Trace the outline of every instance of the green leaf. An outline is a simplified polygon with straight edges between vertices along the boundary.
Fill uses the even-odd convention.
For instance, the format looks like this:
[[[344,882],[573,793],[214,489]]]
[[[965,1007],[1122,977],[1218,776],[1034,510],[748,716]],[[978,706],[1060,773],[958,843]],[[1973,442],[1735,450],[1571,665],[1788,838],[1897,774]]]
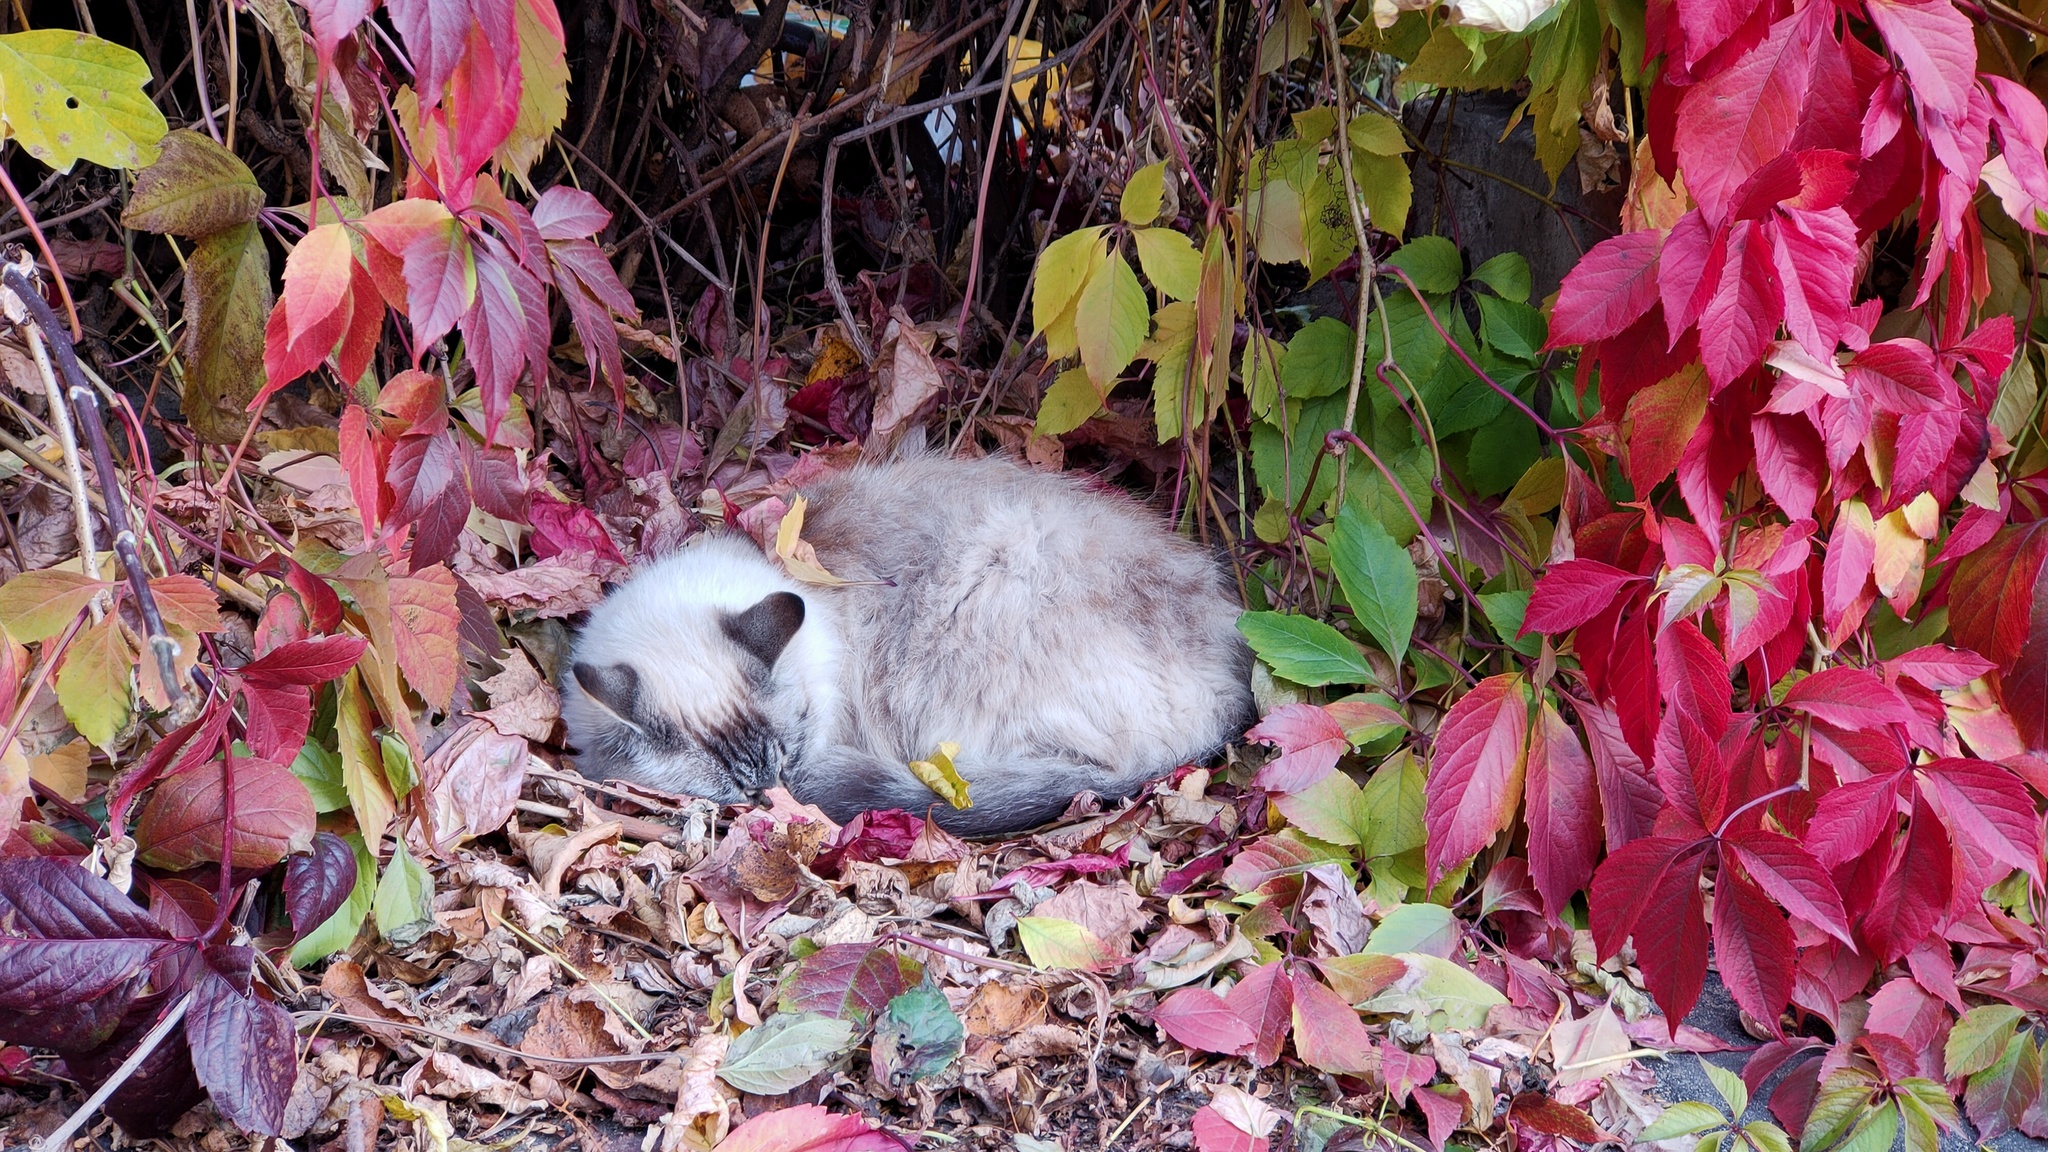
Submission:
[[[1372,859],[1386,858],[1422,848],[1426,839],[1424,817],[1426,777],[1415,756],[1406,748],[1392,755],[1377,769],[1362,789],[1364,804],[1375,814],[1371,832],[1360,846],[1361,854]]]
[[[1143,289],[1122,253],[1112,251],[1103,267],[1093,274],[1077,299],[1074,321],[1080,356],[1099,394],[1106,394],[1133,358],[1148,333],[1150,312]]]
[[[14,641],[26,644],[46,640],[63,632],[101,590],[112,587],[109,583],[59,569],[41,569],[24,572],[0,586],[0,624]]]
[[[299,752],[290,766],[290,771],[304,783],[313,800],[316,811],[322,813],[337,811],[348,806],[349,802],[343,776],[340,756],[310,739]]]
[[[1940,1130],[1955,1130],[1961,1124],[1955,1103],[1944,1085],[1919,1077],[1905,1077],[1898,1082],[1895,1097],[1905,1130],[1903,1152],[1938,1152],[1941,1144]],[[2039,1063],[2036,1055],[2027,1097],[2015,1111],[2021,1111],[2039,1096]],[[2021,1043],[2027,1050],[2036,1051],[2030,1038]]]
[[[1434,495],[1429,485],[1433,474],[1433,459],[1426,445],[1418,443],[1397,451],[1378,450],[1382,461],[1400,484],[1399,494],[1378,467],[1354,454],[1347,454],[1342,463],[1346,486],[1345,503],[1377,522],[1398,545],[1406,546],[1421,530],[1400,495],[1406,494],[1424,520],[1430,516]]]
[[[1249,398],[1249,404],[1253,413],[1262,418],[1268,417],[1279,398],[1279,383],[1287,347],[1263,332],[1253,331],[1249,336],[1240,355],[1239,372]]]
[[[242,223],[205,237],[196,246],[187,262],[184,284],[184,312],[188,353],[183,406],[187,421],[202,440],[218,443],[236,443],[247,429],[250,416],[246,408],[265,383],[264,356],[266,324],[274,302],[269,255],[260,230],[255,223]]]
[[[1188,376],[1196,335],[1197,313],[1193,303],[1174,301],[1160,308],[1153,316],[1154,333],[1140,348],[1138,356],[1153,362],[1153,401],[1159,443],[1164,443],[1181,435],[1184,393],[1191,384],[1198,394],[1185,407],[1198,421],[1207,410],[1204,381]]]
[[[1481,315],[1481,336],[1484,343],[1500,353],[1519,359],[1533,361],[1539,357],[1547,337],[1547,327],[1540,313],[1524,304],[1494,296],[1481,294],[1476,297]]]
[[[1727,1118],[1710,1105],[1694,1101],[1681,1101],[1671,1106],[1639,1135],[1639,1139],[1647,1143],[1705,1131],[1727,1123]]]
[[[165,135],[158,160],[137,174],[135,184],[121,218],[124,228],[202,238],[239,225],[254,223],[264,204],[266,195],[247,166],[231,152],[208,137],[186,128]]]
[[[1951,1030],[1944,1049],[1945,1072],[1949,1077],[1967,1076],[1991,1067],[2004,1053],[2025,1013],[2019,1008],[2004,1004],[1987,1004],[1972,1008],[1961,1017]]]
[[[777,1014],[734,1040],[716,1074],[736,1089],[770,1097],[792,1091],[822,1072],[854,1044],[855,1035],[853,1023],[813,1013]]]
[[[421,939],[433,926],[433,881],[430,873],[411,856],[400,835],[375,890],[374,909],[379,933],[385,940],[402,947]]]
[[[1485,261],[1472,271],[1471,279],[1486,285],[1502,298],[1525,304],[1532,290],[1531,272],[1527,260],[1517,252],[1504,252]]]
[[[1357,231],[1347,201],[1341,171],[1334,164],[1321,169],[1305,191],[1303,202],[1303,225],[1307,267],[1311,280],[1320,279],[1346,260],[1357,250]]]
[[[1270,612],[1247,612],[1238,619],[1238,628],[1258,656],[1282,679],[1306,686],[1367,683],[1373,676],[1356,645],[1325,623],[1303,616]]]
[[[354,850],[358,871],[357,882],[345,902],[333,915],[293,945],[290,955],[291,964],[302,968],[322,961],[334,953],[348,947],[353,942],[372,909],[378,878],[375,861],[359,833],[347,833],[342,837]]]
[[[0,115],[10,135],[33,156],[59,171],[68,171],[79,158],[116,169],[140,168],[157,159],[159,143],[168,131],[167,120],[143,90],[153,79],[148,65],[141,55],[104,39],[63,29],[41,29],[0,36]]]
[[[879,1078],[898,1086],[927,1078],[944,1070],[961,1054],[966,1030],[942,992],[928,983],[892,998],[874,1037],[872,1052]]]
[[[1492,496],[1508,491],[1536,460],[1539,448],[1535,426],[1517,411],[1479,428],[1474,434],[1468,456],[1469,475],[1475,489],[1480,496]]]
[[[1410,952],[1399,955],[1414,968],[1420,968],[1424,976],[1412,991],[1431,1009],[1430,1027],[1434,1030],[1468,1030],[1484,1027],[1490,1008],[1506,1004],[1506,997],[1473,973],[1452,961],[1431,954]]]
[[[1412,175],[1407,164],[1397,156],[1384,156],[1356,149],[1352,155],[1354,177],[1371,226],[1398,237],[1404,233],[1413,198]]]
[[[1343,321],[1329,317],[1321,317],[1304,326],[1288,343],[1278,372],[1281,391],[1290,399],[1318,398],[1348,391],[1354,352],[1354,329]]]
[[[1057,917],[1025,916],[1016,920],[1019,940],[1034,966],[1041,969],[1088,969],[1107,959],[1107,951],[1100,939],[1088,929],[1073,921]]]
[[[380,733],[377,737],[386,779],[396,799],[403,800],[420,781],[409,748],[401,737],[388,733]]]
[[[1060,435],[1077,428],[1102,408],[1101,396],[1084,367],[1075,367],[1061,371],[1042,399],[1035,427],[1036,434],[1043,436]]]
[[[1374,113],[1362,113],[1349,120],[1349,138],[1353,148],[1376,156],[1393,157],[1402,155],[1409,151],[1398,122],[1389,117]]]
[[[1730,1115],[1739,1118],[1747,1111],[1749,1100],[1749,1094],[1746,1084],[1739,1075],[1701,1057],[1699,1061],[1702,1069],[1728,1107]]]
[[[1254,470],[1262,490],[1271,496],[1284,498],[1289,508],[1303,505],[1306,490],[1306,506],[1321,506],[1334,489],[1340,469],[1339,462],[1327,459],[1317,468],[1316,459],[1322,454],[1328,432],[1343,426],[1347,395],[1340,394],[1303,401],[1290,399],[1283,405],[1276,405],[1271,419],[1254,425],[1252,439]],[[1288,429],[1285,435],[1276,425],[1284,421]]]
[[[1418,574],[1406,548],[1396,543],[1380,524],[1348,502],[1340,509],[1330,543],[1331,564],[1357,620],[1397,665],[1404,659],[1418,614]]]
[[[1315,784],[1296,792],[1271,798],[1273,804],[1291,824],[1305,834],[1333,844],[1352,846],[1363,844],[1371,836],[1375,819],[1374,810],[1366,803],[1364,791],[1343,771],[1333,771]]]
[[[1772,1122],[1759,1120],[1749,1123],[1742,1128],[1743,1135],[1758,1152],[1792,1152],[1792,1142],[1784,1130]]]
[[[1166,162],[1163,160],[1136,170],[1125,184],[1120,201],[1120,212],[1125,222],[1134,225],[1148,225],[1159,217],[1164,201]]]
[[[1363,950],[1367,953],[1389,955],[1417,952],[1439,955],[1456,944],[1460,933],[1455,916],[1449,909],[1434,903],[1401,904],[1389,910],[1372,931]]]
[[[1186,235],[1169,228],[1136,228],[1131,233],[1141,266],[1147,279],[1166,296],[1176,301],[1193,301],[1198,293],[1203,258]]]
[[[1283,67],[1306,54],[1313,37],[1314,29],[1312,19],[1302,0],[1282,0],[1279,10],[1261,38],[1258,60],[1258,74],[1263,75]]]
[[[135,653],[121,632],[117,618],[111,615],[81,632],[67,650],[56,678],[57,698],[67,718],[90,743],[108,749],[131,717],[131,679],[136,668]]]
[[[1388,256],[1383,263],[1407,273],[1417,289],[1425,293],[1446,294],[1455,291],[1463,278],[1463,261],[1455,245],[1444,237],[1431,235],[1417,238]]]
[[[1536,635],[1522,637],[1518,635],[1525,617],[1530,595],[1529,590],[1509,590],[1499,592],[1479,593],[1477,597],[1488,620],[1503,643],[1526,657],[1535,658],[1541,651],[1541,637]]]
[[[1072,308],[1102,258],[1104,248],[1101,239],[1103,226],[1094,226],[1072,232],[1049,243],[1040,257],[1033,286],[1034,334],[1048,332],[1057,320]],[[1072,354],[1071,349],[1064,352],[1054,349],[1049,353],[1056,359]]]

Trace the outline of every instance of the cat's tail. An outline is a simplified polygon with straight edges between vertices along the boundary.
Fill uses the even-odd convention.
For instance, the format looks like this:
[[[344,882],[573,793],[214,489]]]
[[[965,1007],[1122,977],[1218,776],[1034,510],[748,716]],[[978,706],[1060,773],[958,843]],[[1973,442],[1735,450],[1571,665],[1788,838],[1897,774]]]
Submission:
[[[894,809],[927,814],[944,830],[963,837],[995,837],[1034,828],[1059,818],[1077,794],[1092,791],[1111,802],[1136,792],[1148,777],[1116,772],[1102,766],[1054,757],[1020,756],[1003,759],[962,759],[955,766],[968,784],[973,807],[956,809],[935,794],[904,766],[850,747],[837,745],[785,772],[783,784],[797,800],[815,805],[842,825],[863,811]]]

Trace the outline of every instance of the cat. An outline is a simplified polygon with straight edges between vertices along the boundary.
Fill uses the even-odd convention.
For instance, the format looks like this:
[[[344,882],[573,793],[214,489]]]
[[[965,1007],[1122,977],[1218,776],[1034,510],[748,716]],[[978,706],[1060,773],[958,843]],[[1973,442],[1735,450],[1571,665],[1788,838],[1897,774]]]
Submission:
[[[1250,651],[1235,625],[1241,610],[1216,559],[1130,498],[1098,491],[1073,475],[1033,471],[1003,458],[967,460],[922,456],[849,468],[811,484],[803,536],[828,572],[854,583],[825,587],[798,583],[743,535],[708,533],[644,568],[593,609],[573,648],[569,675],[562,677],[562,714],[582,771],[730,804],[754,801],[777,783],[842,824],[864,810],[927,812],[946,830],[971,837],[1009,834],[1053,821],[1083,792],[1120,800],[1181,764],[1214,754],[1254,719]],[[953,809],[908,769],[946,742],[959,745],[954,764],[969,786],[970,808]]]

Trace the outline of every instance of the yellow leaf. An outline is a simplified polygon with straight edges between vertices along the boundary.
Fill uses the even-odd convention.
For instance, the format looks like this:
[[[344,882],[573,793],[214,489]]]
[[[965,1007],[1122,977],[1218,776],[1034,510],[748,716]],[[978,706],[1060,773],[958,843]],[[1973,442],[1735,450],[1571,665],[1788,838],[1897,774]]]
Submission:
[[[1183,401],[1191,389],[1199,401],[1205,385],[1198,368],[1191,380],[1189,368],[1196,341],[1197,313],[1193,303],[1175,302],[1162,307],[1153,317],[1155,332],[1140,349],[1139,355],[1154,363],[1153,396],[1159,442],[1164,443],[1182,434],[1184,407],[1198,422],[1206,407],[1204,403]]]
[[[1074,367],[1060,373],[1043,397],[1034,430],[1038,436],[1058,436],[1079,427],[1102,408],[1102,399],[1085,368]]]
[[[1505,499],[1519,502],[1522,512],[1529,516],[1542,515],[1557,507],[1562,501],[1566,476],[1564,457],[1547,457],[1534,463],[1515,484]]]
[[[344,786],[357,822],[374,856],[396,811],[396,805],[385,774],[382,751],[372,732],[369,705],[362,691],[359,671],[351,669],[344,677],[338,691],[336,725]]]
[[[848,585],[848,581],[827,571],[819,561],[812,545],[800,538],[808,501],[799,495],[784,514],[778,526],[775,551],[789,575],[804,583],[822,586]]]
[[[1166,296],[1179,301],[1192,301],[1198,292],[1203,258],[1186,235],[1169,228],[1137,228],[1131,232],[1139,260],[1148,280]]]
[[[42,29],[0,36],[0,115],[8,132],[27,152],[54,168],[67,172],[81,158],[108,168],[140,168],[154,161],[169,124],[142,89],[153,80],[148,65],[138,53],[97,37],[62,29]]]
[[[1354,148],[1379,156],[1400,156],[1409,150],[1398,123],[1389,117],[1373,113],[1363,113],[1354,116],[1349,123],[1349,138]]]
[[[1126,222],[1133,225],[1147,225],[1157,219],[1163,207],[1165,184],[1165,162],[1161,161],[1141,168],[1135,172],[1125,184],[1120,203],[1121,215]]]
[[[1056,917],[1026,916],[1017,920],[1019,940],[1034,966],[1041,969],[1089,969],[1104,961],[1107,951],[1099,937],[1076,922]]]
[[[90,746],[83,740],[74,740],[45,753],[27,759],[27,770],[29,777],[67,799],[76,802],[84,800],[88,780],[87,773],[90,760]],[[17,743],[8,749],[9,758],[19,755]],[[0,763],[0,774],[4,774],[7,765]],[[0,784],[0,793],[5,793],[4,784]]]
[[[1285,179],[1269,177],[1261,186],[1248,195],[1255,247],[1259,259],[1266,263],[1305,262],[1307,253],[1303,232],[1301,196],[1295,187]]]
[[[1106,249],[1101,241],[1102,226],[1095,226],[1067,234],[1049,243],[1040,257],[1033,288],[1034,333],[1047,333],[1048,354],[1056,360],[1074,355],[1073,312],[1075,303],[1103,260]],[[1054,331],[1063,319],[1066,325],[1063,333]]]
[[[553,1],[517,0],[516,17],[521,84],[517,119],[511,133],[495,153],[498,164],[532,192],[528,177],[530,168],[566,116],[569,73],[565,60],[564,34]]]
[[[1375,227],[1399,237],[1404,231],[1413,198],[1412,176],[1405,162],[1395,156],[1383,156],[1361,150],[1353,152],[1354,177],[1367,210],[1368,221]]]
[[[1080,356],[1099,394],[1106,395],[1119,375],[1130,364],[1147,333],[1150,312],[1142,286],[1121,252],[1111,252],[1104,267],[1091,277],[1076,303],[1075,324]]]
[[[131,713],[131,675],[136,665],[136,654],[122,631],[117,618],[111,615],[79,634],[67,652],[57,676],[57,695],[65,714],[82,735],[99,747],[107,748],[128,721]]]
[[[929,759],[910,762],[908,767],[916,777],[936,794],[957,810],[972,808],[968,782],[959,775],[953,759],[959,753],[959,744],[951,742],[941,742]]]

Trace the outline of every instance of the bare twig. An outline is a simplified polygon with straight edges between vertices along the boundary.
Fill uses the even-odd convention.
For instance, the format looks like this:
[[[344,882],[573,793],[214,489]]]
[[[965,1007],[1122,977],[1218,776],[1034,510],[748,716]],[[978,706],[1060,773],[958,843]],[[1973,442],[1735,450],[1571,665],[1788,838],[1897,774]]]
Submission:
[[[75,429],[69,415],[64,392],[57,379],[42,335],[34,325],[24,322],[18,327],[29,347],[44,384],[50,407],[51,422],[62,450],[65,472],[75,515],[82,573],[89,579],[99,581],[101,577],[87,484],[80,456]],[[91,601],[93,620],[98,623],[104,612],[106,597],[101,593]]]

